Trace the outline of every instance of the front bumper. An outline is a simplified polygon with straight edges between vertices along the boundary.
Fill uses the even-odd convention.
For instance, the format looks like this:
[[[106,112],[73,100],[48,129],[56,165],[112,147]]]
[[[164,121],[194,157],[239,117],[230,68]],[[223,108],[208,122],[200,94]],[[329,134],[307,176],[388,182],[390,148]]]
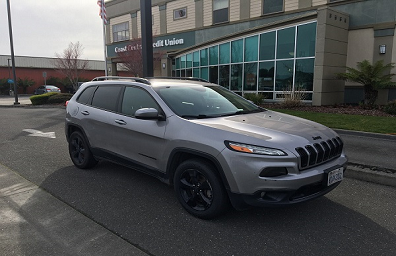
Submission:
[[[252,194],[241,194],[229,192],[229,197],[232,204],[235,209],[242,210],[248,208],[251,206],[260,207],[283,206],[295,204],[304,202],[315,199],[328,193],[338,186],[341,182],[335,183],[327,187],[327,176],[323,175],[323,179],[317,182],[309,184],[302,186],[297,189],[289,190],[268,190],[264,189],[256,192]],[[344,174],[346,170],[346,163],[343,167]]]

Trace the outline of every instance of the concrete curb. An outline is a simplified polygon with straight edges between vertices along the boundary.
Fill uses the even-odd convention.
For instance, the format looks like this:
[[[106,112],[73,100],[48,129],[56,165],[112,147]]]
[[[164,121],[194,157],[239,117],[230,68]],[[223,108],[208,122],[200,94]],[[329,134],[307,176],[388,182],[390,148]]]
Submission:
[[[376,167],[374,167],[362,166],[350,163],[347,168],[345,172],[345,177],[360,180],[383,185],[395,187],[396,189],[396,171],[392,170],[380,170]]]

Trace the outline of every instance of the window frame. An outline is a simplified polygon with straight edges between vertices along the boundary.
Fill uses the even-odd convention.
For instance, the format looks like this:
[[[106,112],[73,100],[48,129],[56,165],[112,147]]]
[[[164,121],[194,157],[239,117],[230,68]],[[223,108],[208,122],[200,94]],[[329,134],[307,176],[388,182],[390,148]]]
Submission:
[[[130,26],[129,21],[125,21],[127,22],[122,22],[117,24],[113,24],[112,27],[112,36],[113,42],[120,42],[130,40]],[[127,28],[123,30],[119,30],[115,29],[118,25],[119,26],[123,24],[127,24]],[[125,33],[122,33],[123,32]],[[120,38],[121,37],[123,38]]]
[[[215,10],[214,6],[215,4],[213,0],[212,2],[212,24],[214,25],[230,22],[230,0],[224,0],[222,1],[227,1],[227,8],[224,8]],[[226,9],[227,9],[227,20],[223,21],[215,22],[215,14],[214,16],[215,11],[223,10]]]
[[[174,21],[182,19],[186,19],[188,14],[187,11],[188,11],[187,7],[188,6],[176,9],[173,10],[173,19]],[[181,11],[183,10],[185,11],[185,15],[180,17],[176,17],[175,14],[176,13],[180,11]]]
[[[262,0],[262,15],[270,15],[284,12],[285,10],[285,0],[282,0],[282,10],[278,11],[270,12],[267,13],[263,10],[265,10],[264,6],[265,8],[265,1],[269,1],[267,0]]]

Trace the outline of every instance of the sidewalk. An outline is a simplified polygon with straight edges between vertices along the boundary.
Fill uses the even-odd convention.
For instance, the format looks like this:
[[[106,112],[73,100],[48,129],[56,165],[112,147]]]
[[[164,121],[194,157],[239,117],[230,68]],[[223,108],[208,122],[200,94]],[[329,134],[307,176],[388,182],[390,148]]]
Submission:
[[[0,164],[0,249],[1,255],[107,255],[148,255],[142,251],[72,208],[41,189],[4,166]]]
[[[14,96],[0,95],[0,106],[7,106],[11,107],[14,106],[23,106],[30,105],[32,104],[29,98],[33,95],[18,95],[18,103],[20,104],[14,104],[15,102],[15,98]]]

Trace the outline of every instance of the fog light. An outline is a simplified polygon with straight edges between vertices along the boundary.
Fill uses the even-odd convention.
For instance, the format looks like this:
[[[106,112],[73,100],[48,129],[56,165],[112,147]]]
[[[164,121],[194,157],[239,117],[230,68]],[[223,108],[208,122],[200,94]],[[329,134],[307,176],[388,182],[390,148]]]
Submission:
[[[262,177],[275,177],[285,175],[289,174],[288,173],[287,169],[284,167],[268,167],[264,169],[263,169],[260,174],[259,176]]]

